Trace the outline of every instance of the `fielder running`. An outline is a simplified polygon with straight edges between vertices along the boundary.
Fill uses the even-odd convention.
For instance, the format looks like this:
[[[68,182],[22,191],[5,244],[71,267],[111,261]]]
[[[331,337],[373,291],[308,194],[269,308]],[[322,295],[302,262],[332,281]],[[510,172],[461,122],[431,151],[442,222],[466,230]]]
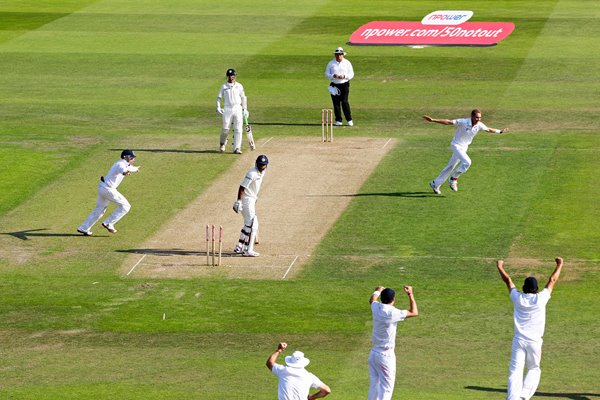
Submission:
[[[497,260],[497,268],[510,293],[510,298],[514,305],[514,335],[512,343],[512,352],[510,361],[507,394],[507,400],[528,400],[534,395],[540,381],[541,375],[540,365],[541,361],[543,337],[545,327],[546,307],[554,287],[559,278],[563,264],[563,259],[558,256],[555,260],[556,266],[545,287],[542,291],[538,293],[538,283],[535,277],[527,277],[524,282],[522,293],[517,290],[510,276],[503,268],[503,260]],[[527,368],[527,373],[523,380],[523,369]]]
[[[112,202],[119,206],[101,225],[111,233],[116,233],[117,231],[114,226],[122,217],[128,213],[131,207],[127,200],[117,189],[124,178],[132,173],[139,172],[139,167],[133,166],[136,156],[132,150],[123,150],[121,154],[121,159],[114,163],[109,171],[105,176],[101,177],[98,186],[98,195],[96,207],[87,218],[79,227],[77,231],[85,236],[92,236],[91,228],[104,214],[109,203]]]
[[[404,286],[404,290],[409,299],[409,310],[401,310],[395,307],[396,298],[394,290],[390,288],[377,287],[370,298],[373,322],[372,339],[373,346],[368,359],[370,379],[370,384],[368,396],[368,400],[390,400],[393,394],[396,372],[395,341],[396,337],[397,323],[409,318],[418,316],[418,310],[411,286]],[[380,302],[376,301],[379,297]]]
[[[233,68],[226,71],[227,81],[221,87],[219,91],[216,103],[216,112],[222,115],[222,129],[220,137],[220,152],[224,152],[228,139],[230,127],[233,123],[234,132],[232,145],[234,154],[241,154],[243,118],[248,118],[249,114],[247,107],[247,100],[242,84],[236,81],[237,74]],[[221,99],[223,99],[223,108],[221,108]]]
[[[440,173],[429,185],[436,194],[441,194],[440,186],[447,180],[452,191],[458,191],[457,185],[459,176],[467,171],[471,164],[471,160],[467,154],[467,150],[477,133],[482,130],[492,133],[501,134],[509,131],[509,128],[498,129],[488,128],[481,120],[481,111],[475,108],[471,113],[471,117],[467,118],[450,120],[446,119],[435,119],[427,115],[422,116],[426,121],[433,122],[445,125],[456,125],[457,127],[454,137],[451,144],[452,155],[447,165]]]
[[[235,253],[250,257],[258,257],[260,254],[254,251],[254,246],[259,226],[258,219],[256,215],[256,204],[257,198],[267,166],[269,162],[266,155],[260,155],[256,160],[255,166],[247,172],[239,187],[236,200],[233,205],[233,210],[237,213],[241,212],[244,218],[244,225],[241,231],[239,241],[234,250]]]

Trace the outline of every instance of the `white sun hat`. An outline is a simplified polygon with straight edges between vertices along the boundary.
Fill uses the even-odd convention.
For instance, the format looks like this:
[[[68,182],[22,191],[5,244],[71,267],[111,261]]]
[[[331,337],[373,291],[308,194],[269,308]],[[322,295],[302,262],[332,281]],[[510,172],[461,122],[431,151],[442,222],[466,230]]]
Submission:
[[[290,356],[286,356],[285,359],[286,364],[290,367],[295,368],[303,368],[307,366],[310,362],[310,360],[309,359],[304,357],[304,353],[300,351],[296,351]]]
[[[346,53],[343,49],[342,47],[337,47],[334,52],[334,54],[341,54],[346,55]]]

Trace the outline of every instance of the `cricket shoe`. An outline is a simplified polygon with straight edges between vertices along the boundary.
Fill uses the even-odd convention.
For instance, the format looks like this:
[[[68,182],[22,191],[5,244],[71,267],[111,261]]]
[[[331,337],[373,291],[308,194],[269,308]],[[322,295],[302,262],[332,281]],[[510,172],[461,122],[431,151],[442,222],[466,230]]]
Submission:
[[[452,191],[453,191],[457,192],[458,190],[457,183],[458,179],[456,179],[450,178],[448,181],[450,187]]]
[[[250,250],[246,250],[243,254],[244,257],[256,257],[260,256],[260,253]]]
[[[353,126],[354,124],[352,120],[351,120],[347,122],[348,124],[348,126]]]
[[[234,248],[234,253],[238,254],[242,254],[243,252],[243,246],[239,244]]]
[[[441,194],[441,190],[440,190],[439,186],[435,186],[434,180],[429,183],[429,185],[435,194]]]
[[[342,126],[343,125],[341,121],[336,121],[334,125],[337,126]]]
[[[242,151],[238,148],[237,148],[232,152],[235,154],[242,154]]]
[[[111,233],[116,233],[117,231],[112,224],[108,224],[102,223],[102,226],[106,229]]]
[[[91,232],[88,228],[88,230],[83,230],[85,229],[78,228],[77,231],[78,232],[84,235],[85,236],[91,236],[93,235],[92,230]]]
[[[219,148],[220,152],[223,153],[224,153],[226,148],[226,144],[221,144]]]

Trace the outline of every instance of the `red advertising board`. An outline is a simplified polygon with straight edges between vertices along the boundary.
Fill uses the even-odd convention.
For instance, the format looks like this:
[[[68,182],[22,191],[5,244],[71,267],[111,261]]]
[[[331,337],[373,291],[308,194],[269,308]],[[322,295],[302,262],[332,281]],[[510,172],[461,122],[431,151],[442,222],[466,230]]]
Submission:
[[[425,25],[420,22],[388,21],[372,21],[358,28],[350,37],[349,44],[354,45],[425,45],[448,46],[493,46],[511,34],[515,25],[511,22],[465,22],[459,25]]]

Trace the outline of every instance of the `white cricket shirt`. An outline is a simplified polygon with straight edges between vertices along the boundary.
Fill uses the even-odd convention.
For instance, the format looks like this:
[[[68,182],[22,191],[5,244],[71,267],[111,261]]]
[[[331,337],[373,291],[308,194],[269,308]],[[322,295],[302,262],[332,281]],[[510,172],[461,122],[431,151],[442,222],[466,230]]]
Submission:
[[[221,87],[218,94],[217,101],[217,106],[220,106],[221,99],[223,99],[223,108],[232,108],[236,106],[242,106],[242,97],[245,97],[244,89],[242,84],[236,81],[232,84],[226,81]]]
[[[325,74],[330,81],[334,83],[339,84],[347,82],[354,78],[354,73],[352,65],[348,60],[344,58],[340,63],[335,58],[329,62],[325,70]],[[345,74],[345,79],[333,78],[334,74]]]
[[[405,320],[407,314],[407,310],[401,310],[391,305],[373,301],[371,304],[373,323],[372,337],[373,349],[380,352],[384,352],[389,350],[393,351],[395,347],[395,341],[398,322]]]
[[[546,312],[546,305],[551,297],[550,292],[545,288],[540,292],[536,294],[529,293],[525,294],[520,292],[514,287],[510,293],[510,297],[514,305],[514,334],[515,338],[531,341],[541,341],[544,333]]]
[[[470,145],[477,133],[481,130],[487,130],[488,128],[485,124],[480,121],[473,126],[470,118],[464,118],[462,119],[458,119],[452,120],[453,125],[457,125],[458,126],[453,139],[451,143],[457,145],[466,147]]]
[[[247,171],[245,176],[240,185],[245,188],[244,195],[248,197],[257,198],[261,186],[265,171],[261,172],[255,167]]]
[[[316,389],[324,386],[323,382],[313,374],[302,368],[294,368],[278,364],[274,364],[272,371],[279,378],[278,389],[278,400],[306,400],[309,394],[311,387]]]
[[[138,172],[139,168],[129,164],[126,160],[122,159],[113,164],[108,173],[104,177],[104,181],[105,185],[112,189],[116,189],[120,184],[124,178],[126,172]]]

